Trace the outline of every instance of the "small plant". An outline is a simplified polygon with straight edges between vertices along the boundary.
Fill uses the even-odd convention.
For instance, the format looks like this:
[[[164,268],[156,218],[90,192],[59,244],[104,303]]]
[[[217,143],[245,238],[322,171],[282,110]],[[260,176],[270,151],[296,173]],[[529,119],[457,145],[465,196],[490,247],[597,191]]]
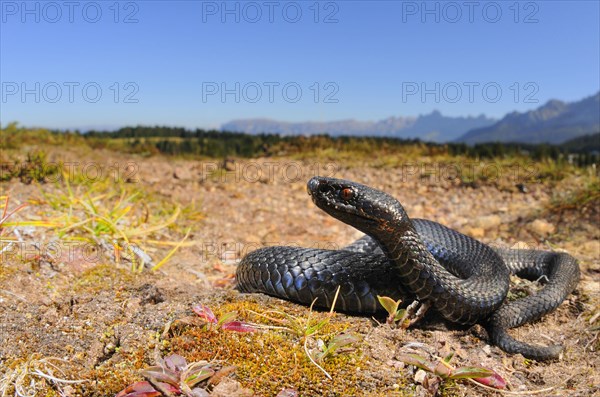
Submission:
[[[434,376],[433,381],[429,380],[428,384],[437,391],[440,381],[463,379],[468,379],[480,385],[497,389],[506,389],[506,381],[494,371],[489,369],[478,367],[464,367],[454,368],[449,364],[454,354],[450,354],[436,363],[434,363],[419,355],[415,354],[404,354],[399,357],[399,360],[405,362],[406,364],[413,365]]]
[[[268,328],[284,330],[303,339],[303,346],[305,353],[313,365],[320,369],[329,379],[332,379],[331,375],[320,365],[316,361],[311,354],[308,347],[309,340],[311,340],[328,324],[333,313],[333,308],[335,305],[335,299],[329,315],[329,316],[319,321],[312,321],[311,317],[313,312],[313,305],[310,305],[309,314],[305,320],[280,311],[269,311],[269,313],[283,317],[281,318],[275,318],[263,314],[255,313],[280,325],[277,326],[271,326]],[[319,361],[323,361],[326,355],[323,355]],[[323,349],[319,354],[323,354]],[[321,340],[321,344],[325,344]]]
[[[319,364],[324,362],[327,358],[345,351],[349,351],[349,345],[358,342],[358,337],[350,334],[343,334],[333,335],[327,344],[321,339],[316,339],[317,335],[328,325],[335,312],[333,311],[340,289],[338,288],[329,312],[327,316],[320,320],[312,319],[314,300],[309,309],[309,313],[306,319],[297,317],[284,312],[272,310],[267,312],[282,318],[277,318],[263,314],[252,312],[255,314],[278,324],[277,326],[267,326],[267,328],[283,330],[297,336],[302,340],[305,353],[309,360],[326,375],[328,379],[332,379],[331,375]],[[317,353],[311,354],[309,347],[309,342],[317,345]]]
[[[157,365],[142,370],[141,373],[147,380],[134,383],[117,394],[116,397],[148,397],[177,395],[182,394],[189,397],[203,396],[207,395],[206,389],[197,386],[201,383],[209,379],[215,375],[215,370],[211,368],[211,364],[206,361],[201,361],[188,364],[184,357],[174,354],[162,359],[157,360]]]
[[[340,334],[335,336],[327,343],[323,342],[320,338],[317,342],[320,351],[315,355],[315,359],[319,362],[324,362],[327,358],[335,355],[340,353],[354,350],[350,345],[357,343],[360,339],[356,336],[351,334]]]
[[[43,357],[38,354],[33,354],[24,361],[7,365],[3,362],[3,367],[0,371],[0,396],[14,395],[17,396],[29,396],[36,395],[46,389],[49,385],[57,390],[60,395],[65,395],[63,388],[66,385],[83,383],[88,381],[83,379],[67,379],[71,373],[75,372],[74,368],[70,368],[71,364],[69,361],[58,358],[50,357]]]
[[[59,172],[59,168],[56,164],[48,163],[47,159],[47,155],[44,151],[28,152],[26,161],[23,166],[17,170],[17,177],[19,177],[22,182],[28,184],[34,181],[42,183],[46,182],[47,178],[55,175]]]
[[[220,329],[237,332],[254,332],[258,330],[254,325],[236,320],[233,319],[237,316],[237,312],[231,312],[224,314],[219,320],[208,306],[202,305],[197,305],[193,307],[193,311],[199,316],[206,321],[206,329]]]
[[[399,308],[402,302],[401,298],[395,302],[392,298],[385,296],[377,296],[379,302],[388,313],[386,323],[390,325],[397,324],[401,328],[406,329],[422,318],[430,306],[427,302],[422,304],[418,301],[413,302],[405,309]]]
[[[12,248],[14,244],[23,242],[23,238],[17,227],[18,226],[35,226],[52,228],[58,226],[55,223],[46,221],[7,221],[13,216],[24,209],[30,204],[24,203],[19,205],[15,208],[9,211],[8,206],[9,206],[10,196],[6,195],[7,196],[0,196],[0,200],[4,199],[4,203],[0,204],[1,213],[0,220],[0,241],[2,248],[0,251],[0,263],[12,257],[14,252]],[[10,237],[11,229],[15,237]]]
[[[7,226],[6,221],[13,215],[24,209],[28,204],[25,203],[18,206],[9,212],[8,210],[8,206],[10,197],[8,195],[3,197],[6,199],[2,208],[2,214],[0,218],[0,236],[2,236],[4,231],[4,228]]]
[[[546,212],[560,214],[568,210],[573,210],[577,209],[581,211],[588,207],[593,208],[600,200],[600,184],[596,178],[584,183],[575,190],[563,195],[556,194],[546,206]]]
[[[43,151],[36,151],[34,152],[28,152],[24,162],[15,161],[14,164],[6,163],[2,164],[0,172],[0,181],[9,181],[14,178],[18,178],[22,183],[29,184],[33,182],[45,183],[50,179],[54,179],[59,172],[60,166],[47,161],[47,154]]]
[[[267,313],[282,317],[281,318],[277,318],[263,314],[255,313],[280,325],[274,326],[270,328],[283,330],[304,339],[314,336],[329,323],[331,317],[327,317],[318,321],[311,318],[313,313],[311,305],[309,313],[306,319],[294,316],[287,313],[275,310],[268,311]]]
[[[391,298],[386,296],[376,296],[379,302],[388,313],[388,317],[386,319],[386,323],[390,324],[398,323],[400,327],[404,328],[408,327],[408,317],[406,309],[399,309],[402,299],[395,301]]]

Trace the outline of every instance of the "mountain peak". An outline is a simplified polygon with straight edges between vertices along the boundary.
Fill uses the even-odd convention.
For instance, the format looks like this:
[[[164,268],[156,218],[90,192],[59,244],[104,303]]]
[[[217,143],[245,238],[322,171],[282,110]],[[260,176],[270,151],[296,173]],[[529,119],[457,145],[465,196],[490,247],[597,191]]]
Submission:
[[[470,131],[457,140],[465,143],[500,142],[552,143],[557,144],[584,135],[600,131],[600,112],[598,105],[599,93],[576,102],[567,103],[556,99],[552,99],[536,109],[524,113],[512,112],[493,125],[487,127],[475,129]]]
[[[443,114],[438,110],[436,109],[429,114],[424,116],[435,117],[445,117],[441,115]],[[424,117],[423,115],[422,117]]]
[[[539,111],[562,111],[567,107],[567,103],[564,102],[556,99],[551,99],[542,106],[537,109]]]

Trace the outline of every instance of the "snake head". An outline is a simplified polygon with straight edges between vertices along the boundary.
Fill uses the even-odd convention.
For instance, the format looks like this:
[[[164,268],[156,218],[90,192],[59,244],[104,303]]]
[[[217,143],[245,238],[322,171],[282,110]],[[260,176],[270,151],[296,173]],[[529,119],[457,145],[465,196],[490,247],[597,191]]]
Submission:
[[[317,176],[310,179],[307,185],[308,192],[315,204],[330,215],[366,233],[372,232],[376,229],[385,230],[407,223],[408,217],[400,203],[394,198],[386,193],[361,184],[345,180]]]

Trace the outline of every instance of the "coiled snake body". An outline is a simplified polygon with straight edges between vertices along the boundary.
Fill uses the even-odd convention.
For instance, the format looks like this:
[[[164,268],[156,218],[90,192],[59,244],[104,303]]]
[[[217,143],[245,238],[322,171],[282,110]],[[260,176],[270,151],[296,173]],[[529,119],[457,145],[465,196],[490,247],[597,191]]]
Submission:
[[[268,247],[257,250],[244,257],[238,266],[236,277],[239,290],[243,292],[259,292],[309,305],[316,299],[316,305],[329,308],[339,286],[340,290],[335,309],[358,313],[372,313],[382,310],[376,296],[389,296],[395,299],[411,296],[430,304],[446,319],[463,324],[481,323],[487,329],[492,343],[509,353],[520,353],[529,358],[540,360],[557,358],[562,346],[537,346],[514,340],[506,330],[540,318],[545,314],[557,308],[576,286],[579,279],[579,267],[577,261],[569,254],[530,250],[494,249],[472,238],[432,221],[420,219],[410,219],[401,204],[388,194],[354,182],[330,178],[314,177],[308,183],[308,192],[317,206],[334,217],[364,232],[367,235],[341,250],[329,250],[288,247]],[[544,276],[548,281],[538,293],[513,301],[506,301],[511,274],[534,280]]]

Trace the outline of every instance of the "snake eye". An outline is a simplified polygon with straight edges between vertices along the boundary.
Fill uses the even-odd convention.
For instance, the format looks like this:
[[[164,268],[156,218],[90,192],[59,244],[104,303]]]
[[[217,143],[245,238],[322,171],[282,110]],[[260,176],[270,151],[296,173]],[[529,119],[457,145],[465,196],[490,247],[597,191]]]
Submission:
[[[345,188],[340,191],[340,196],[343,200],[347,201],[351,199],[353,197],[354,193],[352,189],[350,188]]]

